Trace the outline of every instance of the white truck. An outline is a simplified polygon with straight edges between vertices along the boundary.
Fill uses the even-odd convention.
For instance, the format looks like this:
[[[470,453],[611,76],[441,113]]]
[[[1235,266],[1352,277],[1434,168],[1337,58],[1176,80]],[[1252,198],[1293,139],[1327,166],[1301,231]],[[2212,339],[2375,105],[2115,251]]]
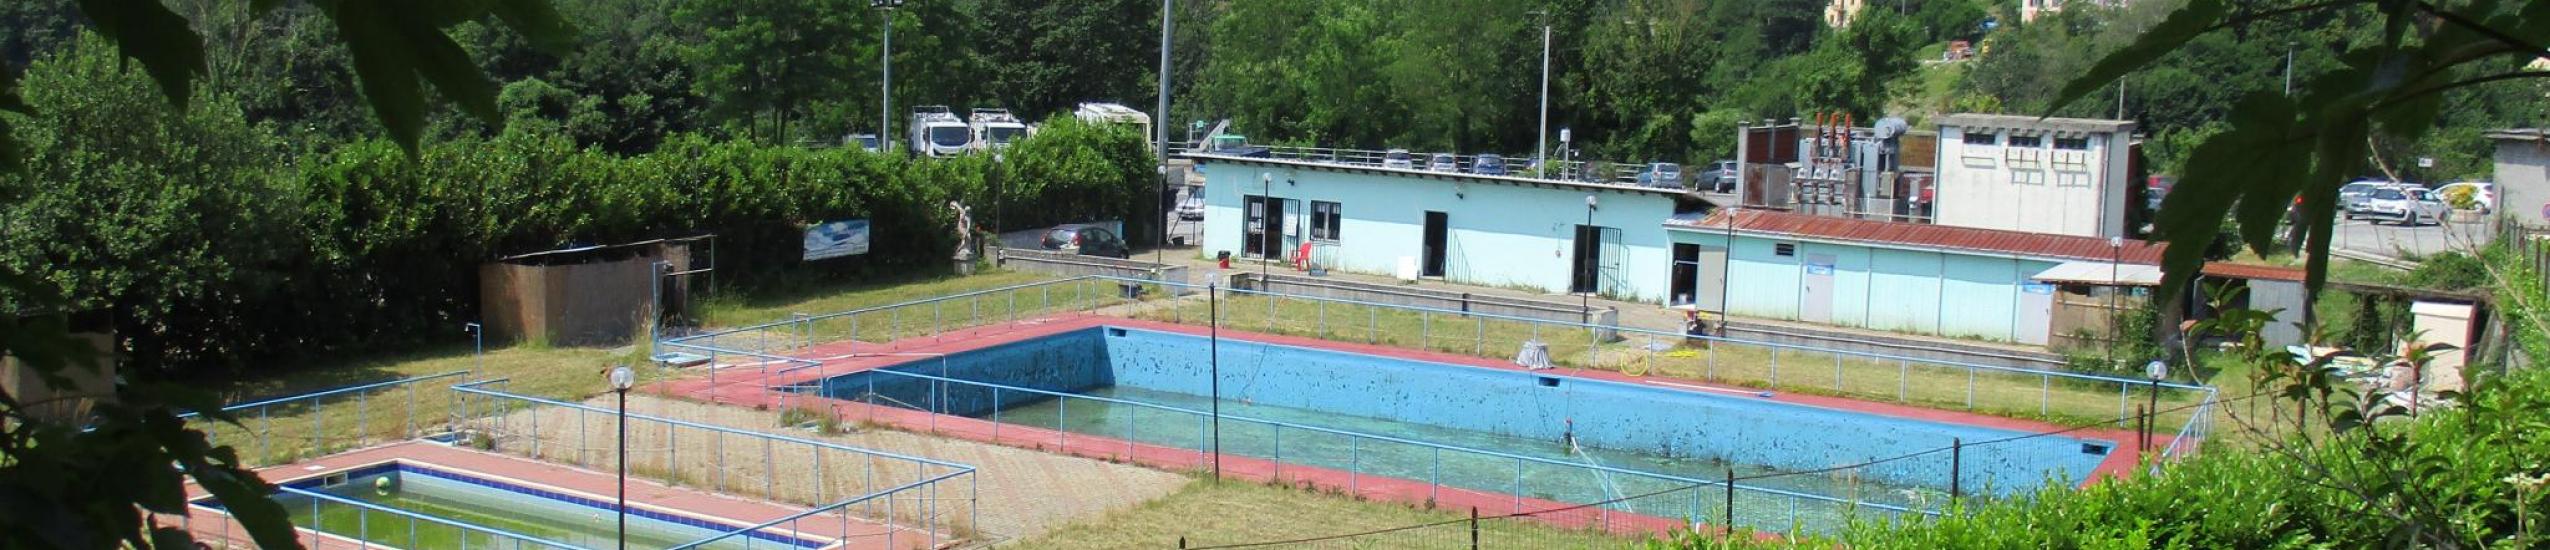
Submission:
[[[1006,148],[1029,133],[1029,127],[1005,109],[976,108],[970,113],[968,124],[976,149],[987,151],[994,151]]]
[[[909,126],[909,138],[912,154],[937,158],[957,156],[968,152],[974,148],[974,133],[965,121],[959,118],[945,106],[922,106],[914,109]]]
[[[1104,124],[1127,124],[1135,126],[1141,133],[1146,143],[1155,138],[1151,117],[1144,112],[1116,103],[1080,103],[1074,113],[1077,118],[1085,122]]]

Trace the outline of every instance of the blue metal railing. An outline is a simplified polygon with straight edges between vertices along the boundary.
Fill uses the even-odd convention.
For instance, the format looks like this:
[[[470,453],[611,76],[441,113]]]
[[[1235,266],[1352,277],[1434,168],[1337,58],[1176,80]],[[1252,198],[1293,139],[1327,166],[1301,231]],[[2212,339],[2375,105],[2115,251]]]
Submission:
[[[238,429],[246,431],[235,436],[255,439],[256,453],[243,459],[252,467],[279,464],[375,442],[415,437],[438,422],[458,418],[457,412],[448,410],[438,419],[429,414],[420,425],[419,408],[436,404],[419,396],[419,384],[444,379],[459,381],[466,371],[455,371],[266,399],[225,406],[219,409],[239,422]],[[307,421],[309,434],[286,437],[309,442],[307,447],[276,455],[271,448],[277,423]],[[404,401],[392,404],[397,408],[376,417],[370,407],[373,396],[399,390],[407,391]],[[218,423],[198,426],[214,444],[237,444],[223,439],[235,431]],[[354,418],[337,426],[344,435],[331,434],[329,415],[340,414],[348,406],[354,409]],[[189,412],[178,417],[190,423],[210,422],[201,415]],[[394,426],[375,428],[374,423],[398,418]],[[273,413],[277,408],[305,408],[278,416]]]

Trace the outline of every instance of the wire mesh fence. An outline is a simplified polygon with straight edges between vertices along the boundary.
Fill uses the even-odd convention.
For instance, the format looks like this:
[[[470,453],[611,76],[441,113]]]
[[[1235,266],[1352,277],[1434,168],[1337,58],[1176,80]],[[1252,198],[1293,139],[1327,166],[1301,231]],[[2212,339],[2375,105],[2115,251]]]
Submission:
[[[671,484],[811,508],[796,516],[723,534],[704,543],[760,532],[798,533],[806,522],[843,520],[842,530],[890,546],[965,540],[974,536],[978,506],[972,466],[857,448],[820,441],[633,413],[624,414],[628,423],[623,436],[620,410],[519,395],[501,391],[506,381],[498,379],[456,386],[472,416],[462,424],[460,443],[478,449],[607,471],[619,469],[624,451],[631,475]],[[879,529],[860,530],[846,524],[852,515],[882,524]]]

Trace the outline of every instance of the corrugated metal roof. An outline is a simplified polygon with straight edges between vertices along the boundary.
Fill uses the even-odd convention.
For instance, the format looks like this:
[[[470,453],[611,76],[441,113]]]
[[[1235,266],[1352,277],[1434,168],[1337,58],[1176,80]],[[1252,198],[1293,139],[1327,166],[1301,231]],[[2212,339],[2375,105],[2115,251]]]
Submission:
[[[2038,281],[2128,286],[2156,286],[2161,282],[2163,273],[2157,265],[2119,264],[2101,261],[2074,261],[2060,264],[2035,274],[2031,278]]]
[[[2205,264],[2201,271],[2204,276],[2253,280],[2304,281],[2307,272],[2301,268],[2291,267],[2217,262]]]
[[[1666,226],[1700,230],[1723,231],[1731,226],[1738,233],[1788,236],[1797,238],[1873,244],[1922,249],[1945,249],[2001,255],[2060,260],[2112,261],[2129,264],[2159,265],[2163,246],[2136,239],[2122,239],[2122,247],[2112,247],[2108,239],[2100,238],[1830,217],[1754,209],[1726,208],[1697,221],[1680,218],[1667,220]]]

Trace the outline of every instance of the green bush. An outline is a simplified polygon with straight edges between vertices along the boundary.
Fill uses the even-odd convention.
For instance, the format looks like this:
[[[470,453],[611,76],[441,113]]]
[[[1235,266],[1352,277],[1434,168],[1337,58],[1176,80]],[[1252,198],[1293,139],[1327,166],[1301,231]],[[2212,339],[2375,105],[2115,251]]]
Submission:
[[[1124,219],[1132,236],[1149,232],[1155,176],[1141,138],[1128,130],[1057,120],[1002,155],[920,160],[843,148],[816,150],[676,134],[645,154],[621,155],[579,147],[567,136],[526,123],[500,134],[431,143],[412,157],[385,141],[358,142],[294,157],[269,128],[248,123],[226,97],[199,97],[186,110],[171,108],[138,71],[119,64],[111,47],[97,41],[31,65],[22,84],[35,116],[8,115],[27,144],[28,170],[0,176],[1,263],[50,281],[84,308],[110,311],[133,368],[235,367],[308,354],[387,348],[458,337],[460,323],[477,319],[477,266],[492,258],[577,244],[615,243],[704,232],[717,234],[717,282],[746,289],[780,278],[835,278],[943,267],[955,245],[949,200],[965,201],[987,225],[1002,213],[1013,230],[1073,220]],[[809,222],[867,218],[874,228],[870,254],[853,259],[801,262],[802,230]]]

